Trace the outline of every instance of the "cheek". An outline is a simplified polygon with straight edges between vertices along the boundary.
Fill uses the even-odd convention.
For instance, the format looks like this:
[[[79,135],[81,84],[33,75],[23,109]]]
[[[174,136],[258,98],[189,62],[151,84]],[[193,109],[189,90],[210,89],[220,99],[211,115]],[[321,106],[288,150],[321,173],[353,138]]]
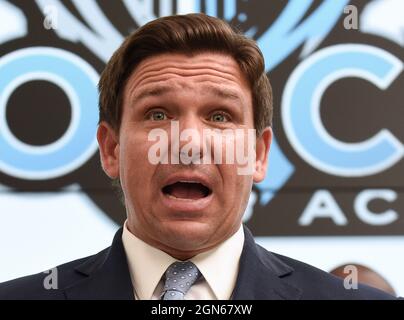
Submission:
[[[131,136],[133,137],[126,137],[121,141],[120,152],[120,175],[122,182],[122,186],[132,190],[131,191],[141,190],[146,191],[144,188],[149,180],[147,177],[151,177],[155,168],[148,159],[148,153],[149,147],[148,142],[141,137]]]
[[[253,183],[253,179],[252,176],[246,175],[238,175],[236,176],[238,195],[238,199],[240,203],[244,203],[249,197],[252,187]]]
[[[239,203],[245,201],[245,198],[248,197],[251,190],[253,181],[252,176],[248,175],[242,175],[238,174],[238,166],[234,165],[225,165],[220,168],[224,180],[223,197],[224,201],[228,200],[232,203]]]

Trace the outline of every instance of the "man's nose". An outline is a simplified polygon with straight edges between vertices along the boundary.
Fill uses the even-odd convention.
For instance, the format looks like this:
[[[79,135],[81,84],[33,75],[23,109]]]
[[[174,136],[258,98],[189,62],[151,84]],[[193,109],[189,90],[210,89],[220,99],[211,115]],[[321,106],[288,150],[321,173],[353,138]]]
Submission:
[[[180,162],[184,164],[189,164],[191,163],[198,164],[202,162],[204,151],[204,142],[203,129],[204,129],[202,120],[195,115],[191,115],[184,117],[179,120],[179,152]]]

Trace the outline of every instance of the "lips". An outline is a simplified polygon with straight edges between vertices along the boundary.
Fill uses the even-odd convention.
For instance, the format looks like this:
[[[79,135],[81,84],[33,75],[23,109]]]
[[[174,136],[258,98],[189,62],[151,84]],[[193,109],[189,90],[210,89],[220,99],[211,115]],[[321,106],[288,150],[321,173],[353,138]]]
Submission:
[[[169,209],[173,214],[188,213],[202,213],[211,205],[214,198],[214,194],[213,181],[211,181],[210,177],[198,172],[188,172],[184,171],[182,172],[177,172],[167,177],[162,183],[161,192],[161,200],[164,207]]]
[[[170,217],[181,220],[194,219],[200,215],[205,215],[210,206],[213,205],[215,198],[215,186],[213,178],[203,173],[194,171],[178,171],[166,177],[161,183],[160,195],[159,199],[164,209],[167,209],[170,214]]]
[[[180,199],[185,199],[196,200],[204,198],[211,194],[211,189],[210,189],[202,183],[195,181],[178,181],[171,184],[166,185],[162,190],[164,194]]]

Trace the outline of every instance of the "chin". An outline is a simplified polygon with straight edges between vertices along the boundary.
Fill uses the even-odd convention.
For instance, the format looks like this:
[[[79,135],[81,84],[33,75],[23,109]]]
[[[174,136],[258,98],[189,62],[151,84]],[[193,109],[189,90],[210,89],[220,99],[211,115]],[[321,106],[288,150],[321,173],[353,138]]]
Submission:
[[[166,240],[165,245],[177,250],[186,251],[193,251],[202,249],[205,247],[209,247],[209,243],[211,239],[214,234],[214,230],[211,224],[192,221],[175,221],[170,223],[165,229],[166,237],[165,235]]]

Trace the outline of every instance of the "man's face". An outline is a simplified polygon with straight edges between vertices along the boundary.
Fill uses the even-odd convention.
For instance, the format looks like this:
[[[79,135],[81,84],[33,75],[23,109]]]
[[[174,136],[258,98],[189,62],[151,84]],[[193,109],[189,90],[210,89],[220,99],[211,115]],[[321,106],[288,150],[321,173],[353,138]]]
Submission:
[[[264,178],[268,151],[272,134],[269,128],[257,139],[255,168],[254,174],[240,175],[237,163],[230,164],[226,163],[192,164],[152,163],[149,152],[156,143],[149,138],[149,133],[155,129],[162,129],[167,133],[168,141],[167,148],[169,161],[171,157],[170,151],[177,149],[172,142],[172,126],[173,122],[177,122],[180,134],[185,129],[192,129],[202,138],[191,143],[199,151],[191,156],[201,157],[212,147],[219,147],[207,144],[203,137],[203,129],[246,129],[254,129],[252,99],[251,91],[247,82],[234,59],[227,55],[216,53],[202,53],[192,56],[177,54],[163,54],[146,59],[140,63],[129,78],[124,89],[121,126],[118,136],[106,123],[101,123],[98,133],[103,168],[111,178],[120,178],[125,200],[128,218],[128,227],[132,233],[144,241],[176,257],[185,259],[215,246],[235,233],[239,227],[251,190],[253,181],[258,182]],[[189,141],[179,141],[178,150],[180,151]]]

